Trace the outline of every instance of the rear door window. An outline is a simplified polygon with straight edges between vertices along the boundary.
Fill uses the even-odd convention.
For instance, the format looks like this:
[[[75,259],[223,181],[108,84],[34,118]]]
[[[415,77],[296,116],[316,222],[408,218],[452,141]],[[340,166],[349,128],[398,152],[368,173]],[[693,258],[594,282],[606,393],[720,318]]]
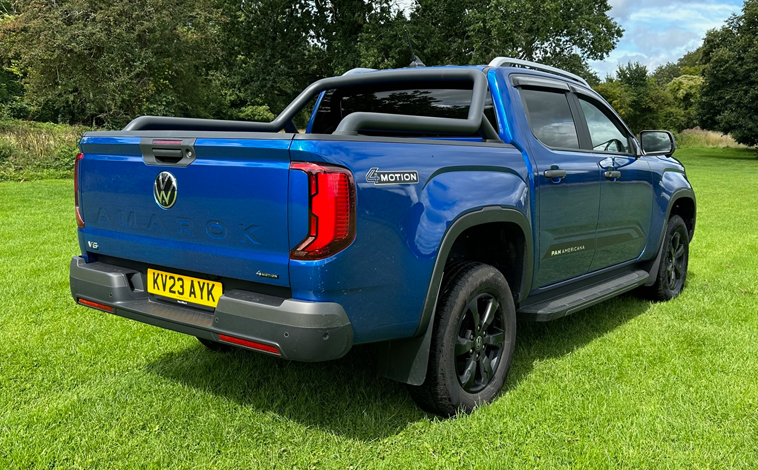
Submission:
[[[471,101],[472,89],[467,89],[426,87],[415,89],[398,89],[376,90],[375,86],[371,89],[339,89],[327,91],[321,101],[313,123],[312,134],[330,134],[334,132],[342,119],[353,112],[370,112],[446,118],[467,119]],[[376,133],[369,130],[360,133],[370,135],[415,137],[444,137],[444,135],[381,131]],[[485,104],[484,113],[495,129],[499,129],[491,96],[488,92]],[[471,137],[479,137],[478,134]]]
[[[527,109],[527,114],[530,126],[535,137],[546,146],[552,148],[579,149],[579,143],[577,131],[566,93],[527,89],[521,89],[521,94],[524,104]]]

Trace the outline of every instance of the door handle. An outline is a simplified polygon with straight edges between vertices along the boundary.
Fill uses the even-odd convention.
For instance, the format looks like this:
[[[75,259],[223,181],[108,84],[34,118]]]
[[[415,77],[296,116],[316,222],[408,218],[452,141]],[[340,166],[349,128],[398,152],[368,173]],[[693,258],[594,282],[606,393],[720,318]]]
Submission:
[[[621,172],[616,170],[611,170],[609,171],[605,171],[604,175],[606,179],[616,179],[620,178],[621,174]]]
[[[544,176],[549,179],[556,179],[565,178],[567,174],[565,170],[553,169],[549,170],[544,171]]]

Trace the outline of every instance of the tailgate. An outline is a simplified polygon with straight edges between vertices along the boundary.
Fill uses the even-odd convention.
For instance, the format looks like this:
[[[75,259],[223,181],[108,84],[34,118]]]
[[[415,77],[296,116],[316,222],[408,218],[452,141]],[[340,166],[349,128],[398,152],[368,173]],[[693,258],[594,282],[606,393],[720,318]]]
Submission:
[[[289,249],[287,214],[290,134],[246,134],[238,138],[213,138],[155,132],[131,133],[95,133],[86,134],[80,145],[84,155],[80,168],[80,203],[85,226],[82,230],[84,247],[88,252],[147,263],[152,265],[289,287],[288,269]]]

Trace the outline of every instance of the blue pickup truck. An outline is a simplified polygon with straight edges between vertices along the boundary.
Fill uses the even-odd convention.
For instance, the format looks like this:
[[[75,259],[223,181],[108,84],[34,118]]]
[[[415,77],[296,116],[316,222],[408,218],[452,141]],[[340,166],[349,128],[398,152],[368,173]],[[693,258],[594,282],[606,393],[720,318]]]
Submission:
[[[485,67],[421,67],[380,71],[360,69],[312,83],[273,122],[263,123],[146,116],[135,119],[123,131],[86,133],[76,160],[75,199],[80,253],[70,263],[70,288],[76,303],[193,336],[210,349],[245,348],[296,361],[323,361],[343,357],[354,345],[374,343],[381,373],[409,385],[410,393],[423,409],[447,416],[493,400],[504,384],[514,350],[517,320],[548,322],[633,289],[658,302],[675,298],[684,286],[696,215],[695,197],[682,164],[671,157],[676,147],[671,133],[645,130],[637,138],[603,99],[580,77],[559,69],[515,59],[497,58]],[[310,105],[314,107],[304,133],[298,132],[293,120]]]

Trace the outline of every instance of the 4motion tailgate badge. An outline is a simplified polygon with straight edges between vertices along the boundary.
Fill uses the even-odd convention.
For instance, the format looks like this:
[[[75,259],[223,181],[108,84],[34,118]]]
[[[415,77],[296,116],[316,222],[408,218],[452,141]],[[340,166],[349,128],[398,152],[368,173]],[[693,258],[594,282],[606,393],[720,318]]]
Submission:
[[[369,169],[366,175],[366,182],[372,182],[376,185],[395,184],[417,184],[419,181],[418,172],[414,170],[410,171],[381,171],[376,167]]]

